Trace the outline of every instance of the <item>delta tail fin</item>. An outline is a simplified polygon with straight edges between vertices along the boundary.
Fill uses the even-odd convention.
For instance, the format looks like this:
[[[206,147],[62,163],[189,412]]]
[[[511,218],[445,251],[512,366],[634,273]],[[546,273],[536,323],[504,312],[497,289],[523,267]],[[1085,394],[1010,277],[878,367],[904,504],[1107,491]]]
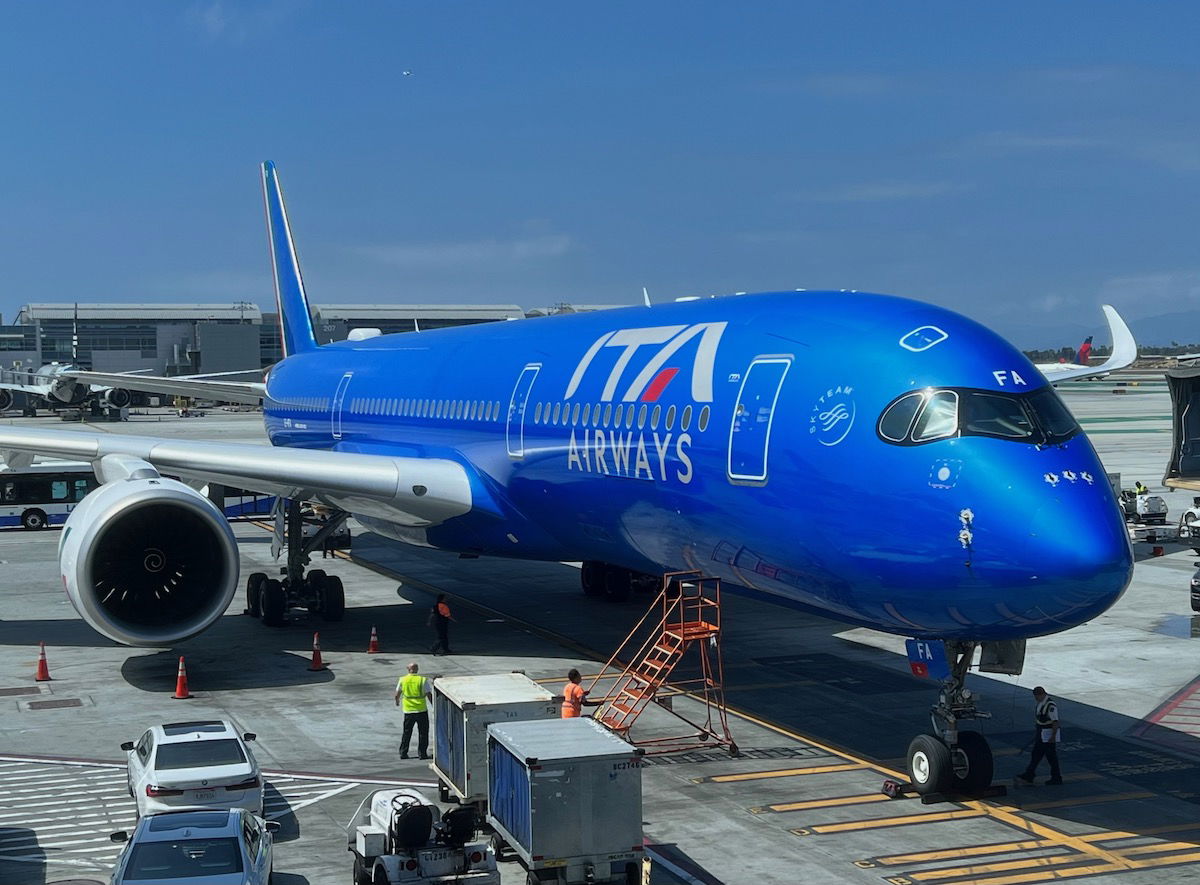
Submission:
[[[283,346],[284,357],[314,350],[318,347],[314,331],[314,323],[305,290],[278,177],[274,163],[267,161],[262,164],[264,199]]]

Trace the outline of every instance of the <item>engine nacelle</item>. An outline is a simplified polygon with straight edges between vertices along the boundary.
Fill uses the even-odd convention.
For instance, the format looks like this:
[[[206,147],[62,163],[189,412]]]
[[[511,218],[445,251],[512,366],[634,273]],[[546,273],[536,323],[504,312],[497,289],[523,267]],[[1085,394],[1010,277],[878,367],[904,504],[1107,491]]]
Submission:
[[[121,388],[111,388],[103,392],[102,396],[102,400],[105,406],[121,409],[129,406],[132,400],[132,394],[129,390]]]
[[[75,609],[94,629],[115,641],[134,646],[166,647],[202,632],[224,613],[237,590],[239,563],[236,541],[225,517],[207,498],[178,481],[144,474],[109,482],[87,495],[66,520],[59,542],[59,560],[65,588]]]

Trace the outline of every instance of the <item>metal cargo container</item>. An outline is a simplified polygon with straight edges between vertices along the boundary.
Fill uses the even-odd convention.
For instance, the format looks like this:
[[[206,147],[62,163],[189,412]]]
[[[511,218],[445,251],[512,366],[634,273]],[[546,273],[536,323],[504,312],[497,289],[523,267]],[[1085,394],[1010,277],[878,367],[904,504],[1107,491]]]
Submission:
[[[500,723],[488,727],[489,780],[487,821],[518,855],[526,867],[544,882],[639,882],[642,845],[642,749],[631,746],[588,717],[548,721]]]
[[[491,723],[559,717],[561,699],[523,674],[514,672],[493,675],[445,677],[437,679],[432,683],[434,723],[433,767],[441,782],[444,794],[452,793],[465,803],[487,801],[487,728]]]

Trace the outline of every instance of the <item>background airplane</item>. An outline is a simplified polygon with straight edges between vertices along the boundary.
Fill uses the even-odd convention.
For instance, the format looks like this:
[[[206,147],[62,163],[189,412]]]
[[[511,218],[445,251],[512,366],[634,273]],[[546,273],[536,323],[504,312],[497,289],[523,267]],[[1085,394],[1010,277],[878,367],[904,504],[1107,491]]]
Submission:
[[[992,332],[959,314],[916,301],[858,292],[782,292],[726,297],[388,336],[361,330],[346,341],[318,346],[277,176],[269,162],[262,174],[285,356],[261,384],[138,378],[182,393],[219,382],[230,396],[262,401],[270,447],[0,426],[0,455],[12,465],[37,455],[91,461],[102,484],[71,513],[60,541],[60,567],[69,597],[86,622],[108,637],[132,645],[167,646],[199,633],[225,613],[238,586],[238,550],[226,520],[207,498],[165,473],[289,498],[287,584],[256,573],[246,581],[247,607],[277,624],[290,603],[339,618],[345,601],[340,580],[305,568],[299,502],[316,501],[389,538],[471,555],[582,562],[582,590],[618,599],[664,572],[697,569],[736,590],[913,639],[924,662],[935,648],[946,668],[930,735],[919,735],[909,747],[909,770],[919,790],[976,789],[991,780],[991,753],[983,737],[958,725],[979,715],[964,678],[972,665],[1020,673],[1026,638],[1059,632],[1092,619],[1117,601],[1133,574],[1129,540],[1099,459],[1072,416],[1028,359]]]
[[[80,380],[76,375],[80,371],[70,364],[50,363],[32,372],[13,369],[0,370],[0,413],[13,408],[15,400],[14,394],[19,392],[35,399],[31,406],[40,406],[48,408],[79,407],[94,399],[102,405],[123,408],[132,402],[131,388],[105,384],[97,385]]]
[[[1088,336],[1075,355],[1075,363],[1036,364],[1039,371],[1054,385],[1069,380],[1077,380],[1105,375],[1130,365],[1137,359],[1137,347],[1136,342],[1126,323],[1111,305],[1102,305],[1108,323],[1112,342],[1112,349],[1108,358],[1101,365],[1091,366],[1089,360],[1091,349],[1092,336]]]

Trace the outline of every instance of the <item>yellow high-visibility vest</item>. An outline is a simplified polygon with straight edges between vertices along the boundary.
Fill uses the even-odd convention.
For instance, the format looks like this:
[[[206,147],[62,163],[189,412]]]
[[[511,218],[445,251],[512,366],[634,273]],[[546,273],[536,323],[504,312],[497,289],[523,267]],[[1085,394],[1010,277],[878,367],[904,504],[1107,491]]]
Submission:
[[[423,712],[427,710],[425,682],[426,677],[416,674],[407,674],[399,680],[398,688],[402,696],[402,712],[407,713]]]

